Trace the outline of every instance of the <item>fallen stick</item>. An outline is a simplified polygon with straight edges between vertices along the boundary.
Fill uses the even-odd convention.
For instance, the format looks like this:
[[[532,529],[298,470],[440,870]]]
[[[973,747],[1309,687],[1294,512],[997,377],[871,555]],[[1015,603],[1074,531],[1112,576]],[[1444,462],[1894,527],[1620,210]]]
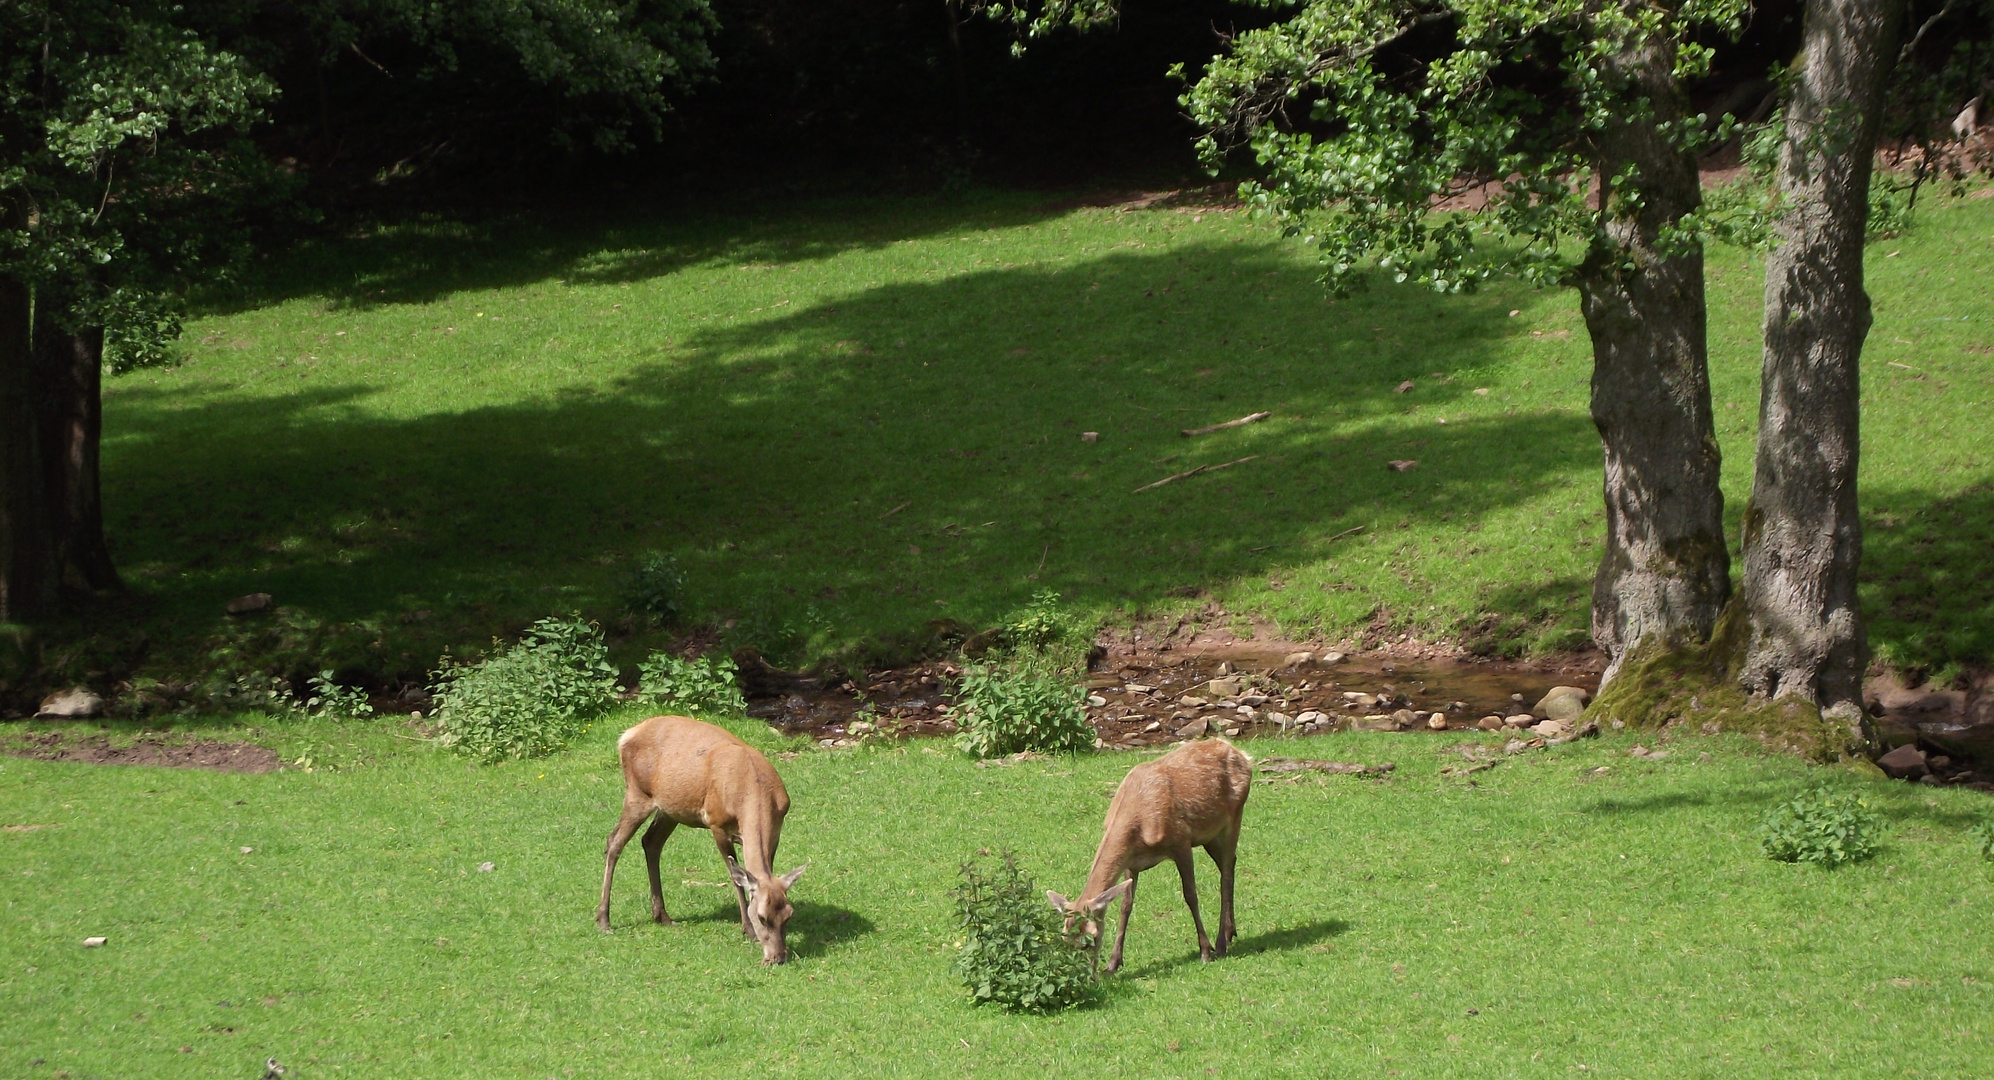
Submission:
[[[1131,494],[1136,494],[1202,473],[1226,468],[1255,459],[1259,455],[1251,455],[1222,464],[1212,465],[1203,465],[1162,479],[1135,489]]]
[[[884,520],[905,509],[912,502],[905,502],[893,508],[880,516],[879,520]]]
[[[1268,411],[1260,411],[1238,419],[1201,428],[1191,429],[1184,429],[1179,433],[1184,437],[1197,436],[1231,428],[1247,425],[1267,418],[1273,415]]]
[[[1329,543],[1344,537],[1364,530],[1366,526],[1360,525],[1342,531],[1324,540],[1323,543]]]

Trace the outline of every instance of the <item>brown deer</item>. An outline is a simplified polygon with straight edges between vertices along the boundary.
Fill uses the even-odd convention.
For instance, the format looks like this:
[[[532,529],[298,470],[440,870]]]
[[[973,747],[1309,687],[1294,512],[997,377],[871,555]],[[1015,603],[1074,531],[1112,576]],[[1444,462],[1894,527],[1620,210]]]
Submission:
[[[1105,909],[1118,895],[1122,901],[1120,926],[1106,970],[1112,974],[1121,966],[1125,939],[1133,907],[1137,874],[1166,860],[1174,861],[1195,928],[1202,961],[1225,956],[1235,933],[1233,896],[1238,835],[1251,781],[1251,759],[1223,739],[1189,742],[1163,757],[1133,767],[1118,788],[1107,812],[1103,837],[1081,896],[1071,901],[1056,892],[1046,892],[1052,905],[1066,915],[1066,932],[1072,935],[1076,921],[1096,964]],[[1204,847],[1219,869],[1221,914],[1217,941],[1209,940],[1200,916],[1194,875],[1193,848]]]
[[[709,829],[734,885],[743,933],[762,944],[764,964],[782,964],[787,960],[786,923],[794,911],[786,896],[808,863],[778,878],[772,868],[789,799],[781,779],[764,756],[724,729],[683,716],[656,716],[624,731],[617,744],[626,786],[622,814],[607,843],[602,891],[595,921],[607,933],[613,873],[623,848],[641,823],[656,815],[642,842],[649,874],[653,920],[672,926],[663,903],[659,862],[663,844],[679,824]],[[734,858],[738,844],[743,858]]]

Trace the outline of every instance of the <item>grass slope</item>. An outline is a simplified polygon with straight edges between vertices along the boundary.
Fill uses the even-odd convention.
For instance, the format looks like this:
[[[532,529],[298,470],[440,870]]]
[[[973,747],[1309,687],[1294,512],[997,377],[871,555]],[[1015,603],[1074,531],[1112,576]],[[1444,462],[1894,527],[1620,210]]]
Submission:
[[[269,662],[419,674],[445,645],[468,648],[553,610],[615,616],[621,579],[645,551],[672,552],[689,574],[695,607],[778,653],[820,656],[945,616],[987,625],[1045,586],[1105,618],[1165,609],[1199,588],[1296,636],[1410,631],[1431,638],[1472,630],[1483,647],[1540,651],[1584,642],[1591,571],[1600,551],[1599,450],[1586,410],[1591,352],[1572,295],[1501,286],[1461,299],[1384,286],[1348,302],[1325,300],[1306,252],[1233,211],[1076,209],[1010,194],[961,203],[913,200],[830,203],[771,213],[635,214],[491,225],[414,223],[305,247],[270,265],[250,297],[189,325],[187,363],[114,381],[106,393],[105,494],[111,544],[143,599],[155,669]],[[1872,249],[1876,321],[1866,356],[1863,477],[1872,640],[1886,659],[1936,670],[1994,656],[1994,580],[1980,572],[1981,542],[1994,526],[1994,448],[1981,417],[1994,387],[1986,282],[1994,277],[1994,199],[1929,203],[1914,234]],[[1750,479],[1762,282],[1757,258],[1722,250],[1710,257],[1713,379],[1733,530]],[[269,590],[286,611],[273,622],[230,623],[223,600]],[[1253,456],[1252,462],[1138,494],[1136,487],[1183,469]],[[1193,440],[1177,432],[1264,409],[1273,420]]]
[[[1451,739],[1347,735],[1279,745],[1280,752],[1400,765],[1390,780],[1257,781],[1246,812],[1234,957],[1201,966],[1171,871],[1144,876],[1126,966],[1103,1006],[1043,1019],[971,1006],[949,970],[954,867],[981,847],[1011,846],[1044,886],[1071,890],[1083,877],[1111,788],[1137,756],[1111,753],[985,769],[920,747],[810,753],[779,763],[794,801],[778,865],[812,864],[796,890],[791,965],[766,971],[739,934],[719,863],[705,834],[681,830],[665,849],[666,902],[679,927],[648,923],[641,855],[633,844],[618,880],[611,937],[592,926],[602,843],[620,798],[609,723],[572,753],[488,769],[363,728],[308,726],[264,731],[290,758],[309,751],[343,769],[253,776],[0,760],[0,822],[47,827],[0,834],[0,1076],[253,1076],[271,1054],[301,1077],[796,1076],[1410,1076],[1975,1076],[1994,1052],[1994,944],[1988,935],[1994,866],[1969,850],[1963,827],[1986,813],[1985,796],[1827,774],[1736,740],[1686,740],[1663,762],[1634,761],[1618,737],[1510,759],[1469,786],[1438,775]],[[1832,873],[1766,861],[1751,834],[1765,805],[1823,779],[1862,788],[1890,825],[1879,857]],[[1215,874],[1200,856],[1206,913],[1216,919]]]

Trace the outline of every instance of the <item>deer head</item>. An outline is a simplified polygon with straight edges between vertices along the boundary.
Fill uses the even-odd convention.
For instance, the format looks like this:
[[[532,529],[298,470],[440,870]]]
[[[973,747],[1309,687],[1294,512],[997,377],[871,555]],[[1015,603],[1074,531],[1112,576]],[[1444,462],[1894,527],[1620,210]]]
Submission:
[[[731,858],[727,861],[729,876],[746,894],[748,916],[755,937],[762,944],[764,965],[783,964],[787,961],[786,924],[795,911],[787,899],[788,891],[807,868],[808,862],[784,875],[771,878],[765,887]]]
[[[1133,883],[1132,878],[1104,891],[1085,903],[1069,900],[1061,894],[1048,889],[1046,896],[1053,908],[1065,916],[1062,932],[1078,947],[1089,952],[1091,960],[1097,962],[1104,913],[1109,904],[1120,897]],[[1076,922],[1079,929],[1076,935]]]

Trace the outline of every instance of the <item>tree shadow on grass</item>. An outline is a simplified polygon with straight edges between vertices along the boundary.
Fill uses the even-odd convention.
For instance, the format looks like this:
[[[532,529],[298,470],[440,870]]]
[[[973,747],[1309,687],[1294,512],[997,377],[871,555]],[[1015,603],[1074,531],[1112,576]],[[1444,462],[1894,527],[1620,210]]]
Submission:
[[[1630,799],[1604,798],[1596,801],[1585,809],[1585,813],[1597,815],[1624,815],[1642,813],[1667,813],[1690,807],[1704,807],[1710,804],[1710,798],[1702,793],[1671,792],[1656,795]]]
[[[611,386],[557,391],[503,406],[409,413],[371,400],[380,391],[351,385],[246,399],[169,384],[118,390],[108,401],[105,477],[110,543],[138,589],[159,601],[152,636],[158,654],[259,656],[340,624],[344,651],[311,664],[418,677],[444,648],[469,649],[540,614],[572,610],[612,619],[626,568],[649,549],[672,553],[689,576],[689,606],[712,615],[777,608],[822,649],[919,627],[939,615],[987,626],[1043,588],[1090,609],[1139,611],[1184,589],[1266,573],[1309,560],[1389,565],[1433,523],[1495,514],[1597,468],[1597,438],[1583,413],[1551,408],[1466,411],[1472,389],[1514,335],[1504,294],[1445,299],[1401,289],[1328,305],[1308,266],[1264,245],[1204,243],[1153,253],[1128,250],[867,287],[760,322],[692,332],[666,357],[629,363]],[[229,621],[221,602],[252,591],[276,595],[277,615]],[[1273,420],[1192,440],[1178,430],[1265,409]],[[1171,472],[1236,461],[1236,467],[1137,492]],[[1384,467],[1398,457],[1419,460],[1410,473]],[[1374,602],[1324,593],[1324,605]]]
[[[787,927],[786,941],[792,957],[808,958],[821,956],[837,947],[873,933],[877,926],[863,915],[839,906],[803,900],[793,900],[794,912]],[[739,930],[739,909],[730,892],[727,900],[702,911],[693,911],[690,904],[682,905],[685,914],[673,913],[674,924],[717,924]],[[641,926],[652,926],[647,912]]]
[[[1064,211],[1036,195],[992,194],[967,200],[937,198],[821,199],[770,207],[758,204],[715,209],[591,207],[565,212],[464,220],[430,215],[300,241],[266,260],[234,287],[201,297],[200,314],[224,314],[312,296],[339,310],[365,310],[379,306],[429,303],[459,292],[518,287],[543,282],[602,285],[649,281],[703,263],[781,265],[810,261],[950,232],[1007,229],[1059,216]]]
[[[1871,648],[1880,659],[1928,674],[1948,668],[1988,665],[1994,658],[1994,575],[1988,572],[1990,537],[1994,537],[1994,476],[1988,476],[1953,495],[1939,496],[1914,489],[1866,488],[1862,491],[1864,562],[1860,590]]]

